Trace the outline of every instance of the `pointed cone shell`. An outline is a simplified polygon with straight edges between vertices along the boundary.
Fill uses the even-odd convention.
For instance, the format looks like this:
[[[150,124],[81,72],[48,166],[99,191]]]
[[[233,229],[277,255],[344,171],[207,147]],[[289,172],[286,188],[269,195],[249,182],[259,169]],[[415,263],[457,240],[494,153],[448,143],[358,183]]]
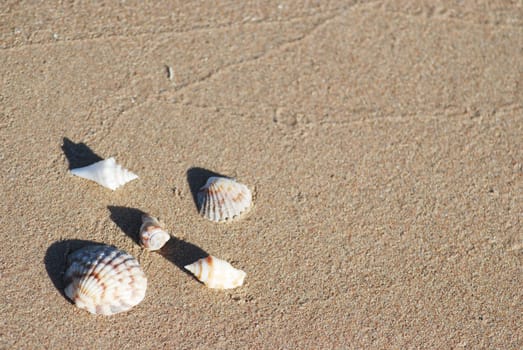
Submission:
[[[200,190],[197,197],[198,201],[200,214],[204,217],[212,221],[217,222],[223,221],[234,218],[239,215],[250,207],[252,203],[252,195],[250,190],[244,185],[232,179],[221,177],[210,177],[205,185]]]
[[[138,262],[134,257],[114,247],[105,245],[91,245],[73,252],[67,257],[67,268],[64,275],[65,288],[64,293],[77,306],[94,314],[110,315],[129,310],[143,300],[147,286],[147,279]]]
[[[105,160],[100,161],[85,167],[73,169],[72,168],[71,173],[77,176],[94,181],[103,186],[112,190],[114,190],[128,182],[139,177],[115,162],[114,156]]]
[[[142,223],[139,234],[140,238],[140,242],[143,247],[148,250],[152,251],[161,249],[171,237],[170,237],[169,233],[164,230],[163,227],[156,217],[145,214],[142,217]]]
[[[199,280],[205,284],[208,288],[227,289],[235,288],[242,285],[246,274],[244,271],[234,268],[232,265],[225,261],[212,256],[209,256],[184,267],[189,271]]]

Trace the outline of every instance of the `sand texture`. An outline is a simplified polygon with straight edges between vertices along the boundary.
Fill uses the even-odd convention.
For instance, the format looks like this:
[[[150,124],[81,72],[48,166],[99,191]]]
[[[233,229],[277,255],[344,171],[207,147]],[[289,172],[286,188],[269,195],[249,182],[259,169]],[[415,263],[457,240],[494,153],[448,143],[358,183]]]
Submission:
[[[3,198],[0,213],[3,241],[0,247],[0,349],[523,349],[523,3],[519,1],[272,1],[66,2],[3,1],[0,5],[0,189]],[[145,300],[128,312],[109,317],[92,315],[74,306],[64,297],[62,275],[67,253],[92,241],[114,245],[137,257],[149,280]],[[238,220],[220,225],[198,216],[194,192],[214,173],[236,178],[254,191],[254,207]],[[243,287],[225,291],[208,289],[183,270],[183,266],[211,253],[248,273]],[[68,170],[110,157],[141,177],[114,191],[72,175]],[[135,241],[143,211],[161,218],[174,238],[159,252],[144,251]]]

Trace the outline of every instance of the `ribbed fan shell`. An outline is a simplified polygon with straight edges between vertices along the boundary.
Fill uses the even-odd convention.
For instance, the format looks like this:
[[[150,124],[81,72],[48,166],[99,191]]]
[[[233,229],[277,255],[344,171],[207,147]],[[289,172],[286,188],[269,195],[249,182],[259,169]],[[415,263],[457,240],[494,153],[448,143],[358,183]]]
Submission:
[[[217,222],[229,220],[239,215],[250,207],[252,203],[252,196],[251,192],[246,186],[231,179],[223,177],[210,177],[198,193],[198,201],[200,214],[204,217],[212,221]]]
[[[147,279],[138,262],[133,256],[112,246],[102,245],[92,245],[80,249],[70,254],[67,260],[67,267],[64,277],[66,296],[74,302],[77,306],[94,314],[110,315],[126,311],[130,309],[141,302],[145,296],[147,285]]]

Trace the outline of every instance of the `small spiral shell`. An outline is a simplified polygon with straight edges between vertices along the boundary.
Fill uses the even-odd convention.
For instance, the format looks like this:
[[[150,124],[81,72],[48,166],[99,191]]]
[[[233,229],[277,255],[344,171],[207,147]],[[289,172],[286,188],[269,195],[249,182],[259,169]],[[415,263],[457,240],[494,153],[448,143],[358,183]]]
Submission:
[[[145,213],[142,217],[142,223],[139,234],[140,240],[141,245],[146,249],[152,251],[161,249],[167,242],[171,238],[168,232],[165,231],[162,224],[160,223],[158,219]]]
[[[126,311],[139,304],[145,296],[147,285],[147,279],[138,262],[133,256],[112,246],[102,245],[91,245],[72,252],[67,259],[67,266],[64,276],[65,289],[64,293],[78,307],[84,309],[94,314],[110,315]]]
[[[242,285],[246,274],[244,271],[234,268],[230,263],[212,256],[209,256],[184,267],[189,271],[199,280],[205,284],[208,288],[225,289],[230,289],[238,287]]]
[[[70,172],[75,175],[95,182],[109,189],[114,190],[130,181],[138,178],[138,176],[120,165],[116,163],[115,159],[112,157],[107,159],[97,162],[85,167],[73,169]]]

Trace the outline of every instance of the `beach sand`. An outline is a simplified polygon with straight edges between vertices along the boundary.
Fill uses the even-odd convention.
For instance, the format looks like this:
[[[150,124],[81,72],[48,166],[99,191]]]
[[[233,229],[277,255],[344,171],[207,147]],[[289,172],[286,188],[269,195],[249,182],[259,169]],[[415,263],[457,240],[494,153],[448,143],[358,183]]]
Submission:
[[[10,2],[0,5],[0,149],[3,243],[0,248],[0,349],[347,349],[521,349],[523,345],[523,13],[522,2],[428,1],[241,2],[237,1],[152,3],[126,2],[103,4]],[[92,315],[74,306],[63,295],[62,275],[67,253],[92,241],[114,245],[138,258],[149,280],[144,301],[128,312],[108,317]],[[217,225],[198,216],[193,194],[211,173],[233,177],[252,188],[255,205],[236,221]],[[247,273],[244,286],[228,291],[208,289],[183,270],[183,264],[208,253],[226,260]],[[114,192],[70,174],[70,169],[110,157],[141,177]],[[161,252],[145,252],[135,241],[142,211],[160,217],[174,237]]]

